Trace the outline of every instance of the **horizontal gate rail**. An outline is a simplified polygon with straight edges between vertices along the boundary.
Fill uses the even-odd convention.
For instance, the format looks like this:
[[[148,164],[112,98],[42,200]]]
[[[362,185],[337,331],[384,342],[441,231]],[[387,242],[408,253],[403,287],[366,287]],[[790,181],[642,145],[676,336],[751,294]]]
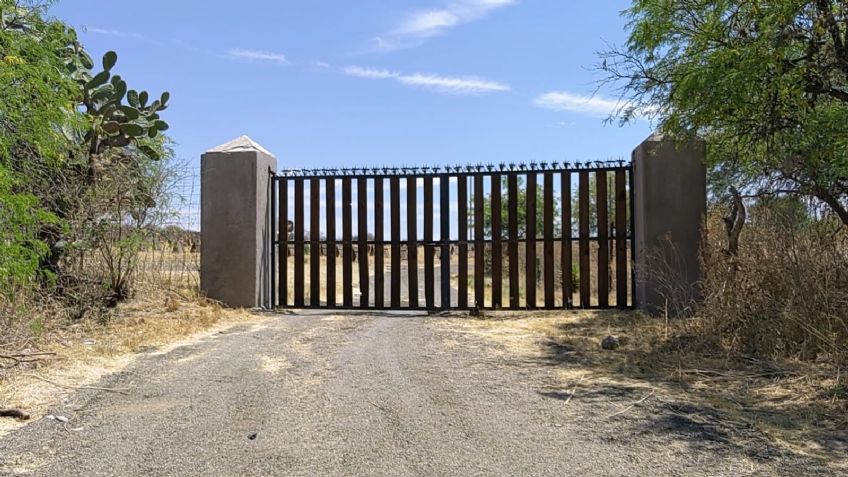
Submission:
[[[463,310],[473,308],[486,310],[631,308],[633,304],[633,182],[631,165],[622,161],[412,168],[408,167],[283,170],[276,174],[271,192],[273,221],[271,263],[273,305],[279,308],[307,308],[389,310]]]

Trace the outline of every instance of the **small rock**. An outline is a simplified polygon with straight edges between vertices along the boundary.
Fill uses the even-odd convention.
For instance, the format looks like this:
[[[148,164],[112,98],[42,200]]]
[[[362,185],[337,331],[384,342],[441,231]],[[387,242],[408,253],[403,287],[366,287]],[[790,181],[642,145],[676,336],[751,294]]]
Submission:
[[[602,340],[601,345],[602,349],[607,350],[615,350],[619,347],[620,343],[619,337],[614,336],[610,335]]]
[[[248,439],[250,440],[254,440],[257,438],[258,434],[257,432],[252,432],[248,434]]]

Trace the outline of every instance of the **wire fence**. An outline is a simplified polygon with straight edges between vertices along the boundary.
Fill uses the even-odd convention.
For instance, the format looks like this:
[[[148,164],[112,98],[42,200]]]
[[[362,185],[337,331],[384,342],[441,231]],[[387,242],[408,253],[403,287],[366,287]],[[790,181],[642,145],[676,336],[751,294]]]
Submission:
[[[200,167],[185,164],[174,166],[168,175],[166,187],[167,193],[157,208],[157,222],[139,254],[134,278],[137,289],[151,288],[158,289],[164,288],[170,291],[187,294],[197,294],[199,289],[200,245]]]

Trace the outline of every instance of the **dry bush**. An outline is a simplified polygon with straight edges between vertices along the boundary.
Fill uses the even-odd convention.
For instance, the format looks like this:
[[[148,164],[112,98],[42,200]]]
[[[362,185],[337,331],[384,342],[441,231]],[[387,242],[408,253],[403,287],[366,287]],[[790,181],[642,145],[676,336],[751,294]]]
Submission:
[[[727,351],[845,364],[848,357],[848,229],[830,220],[791,216],[784,209],[756,206],[742,233],[738,257],[726,253],[724,229],[717,214],[710,215],[702,256],[704,300],[695,311],[702,336],[721,344]]]

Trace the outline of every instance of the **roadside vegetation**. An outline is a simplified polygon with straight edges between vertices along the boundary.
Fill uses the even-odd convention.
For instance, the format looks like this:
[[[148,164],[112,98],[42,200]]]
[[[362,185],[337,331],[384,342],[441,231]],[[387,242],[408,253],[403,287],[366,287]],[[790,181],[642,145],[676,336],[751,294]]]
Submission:
[[[0,409],[22,405],[19,389],[23,374],[39,376],[49,365],[63,370],[76,361],[102,357],[113,357],[161,344],[230,318],[233,314],[199,297],[198,289],[199,242],[195,233],[181,229],[175,212],[183,201],[175,187],[183,167],[172,153],[166,118],[170,97],[168,92],[151,93],[131,86],[131,79],[121,77],[117,53],[110,51],[96,60],[84,49],[74,29],[47,14],[51,1],[0,0],[0,179]]]
[[[629,38],[623,46],[612,45],[600,54],[599,72],[603,75],[602,85],[618,88],[622,102],[610,121],[630,122],[643,116],[652,120],[663,133],[684,140],[699,136],[707,141],[710,209],[703,253],[703,302],[681,302],[674,275],[666,276],[668,307],[674,314],[682,313],[693,327],[692,336],[732,353],[750,353],[846,366],[848,355],[848,4],[839,0],[754,2],[731,0],[721,2],[636,0],[624,14],[629,20]],[[670,268],[659,263],[653,273],[663,273]]]

